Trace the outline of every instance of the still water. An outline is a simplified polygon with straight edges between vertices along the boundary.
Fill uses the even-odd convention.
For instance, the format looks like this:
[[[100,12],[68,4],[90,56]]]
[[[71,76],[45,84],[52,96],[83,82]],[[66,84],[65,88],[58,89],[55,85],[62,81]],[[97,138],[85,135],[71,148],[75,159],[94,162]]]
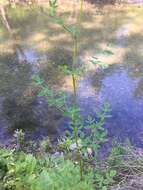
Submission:
[[[32,78],[33,74],[38,74],[44,78],[50,85],[59,89],[66,83],[66,79],[57,68],[57,64],[64,64],[71,61],[71,54],[70,49],[56,48],[62,44],[68,47],[64,38],[64,34],[60,34],[60,41],[54,41],[55,35],[62,31],[59,29],[53,33],[54,28],[47,17],[41,17],[39,11],[23,9],[19,8],[19,10],[9,10],[7,18],[9,23],[10,30],[9,32],[1,19],[0,25],[0,143],[5,144],[10,143],[13,133],[15,129],[22,129],[26,132],[27,138],[38,139],[48,135],[54,138],[58,137],[65,129],[69,123],[56,111],[50,109],[45,99],[37,96],[37,91],[32,84]],[[102,106],[106,102],[110,103],[111,109],[110,117],[106,121],[105,126],[108,130],[108,136],[110,140],[116,139],[121,142],[129,138],[132,144],[138,147],[143,147],[143,63],[142,59],[143,53],[141,48],[143,37],[141,34],[137,34],[130,35],[129,31],[132,18],[131,16],[127,18],[127,23],[118,27],[110,41],[114,44],[116,50],[123,48],[128,49],[120,61],[116,61],[115,64],[111,64],[108,68],[97,70],[95,68],[89,69],[79,81],[77,85],[77,97],[78,103],[84,116],[91,115],[94,117],[96,113]],[[71,88],[65,87],[67,93],[72,94]]]

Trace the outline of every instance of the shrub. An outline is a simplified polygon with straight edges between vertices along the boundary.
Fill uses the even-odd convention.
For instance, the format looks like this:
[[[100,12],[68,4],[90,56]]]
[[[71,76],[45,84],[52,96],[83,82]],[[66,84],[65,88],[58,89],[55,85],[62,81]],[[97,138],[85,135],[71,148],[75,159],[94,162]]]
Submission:
[[[0,184],[1,184],[3,189],[8,190],[78,190],[92,190],[93,188],[93,181],[92,183],[93,176],[90,172],[84,176],[84,178],[81,182],[79,172],[79,166],[68,160],[64,160],[63,157],[59,158],[55,158],[51,156],[48,160],[48,156],[44,155],[43,157],[38,158],[35,157],[31,154],[26,154],[22,152],[15,152],[7,150],[1,149],[0,150],[0,169],[1,173]]]

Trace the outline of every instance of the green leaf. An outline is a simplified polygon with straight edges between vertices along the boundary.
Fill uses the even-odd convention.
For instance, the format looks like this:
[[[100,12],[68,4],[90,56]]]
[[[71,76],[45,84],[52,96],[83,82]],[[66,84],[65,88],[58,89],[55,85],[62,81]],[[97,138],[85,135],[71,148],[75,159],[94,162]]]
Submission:
[[[115,54],[110,50],[106,49],[108,50],[105,50],[102,52],[103,54],[108,56],[113,55]]]
[[[109,172],[110,177],[115,177],[117,173],[117,171],[115,170],[110,170],[110,174]]]
[[[103,70],[104,69],[108,68],[108,64],[105,63],[100,61],[100,59],[99,61],[97,57],[92,57],[92,59],[90,61],[92,64],[100,66]]]
[[[107,190],[107,188],[108,187],[104,186],[103,185],[102,190]]]
[[[103,176],[100,174],[96,173],[95,175],[96,181],[100,181],[100,182],[104,180]]]
[[[79,36],[80,32],[79,28],[75,26],[70,26],[69,29],[70,33],[74,36]]]
[[[34,84],[37,85],[42,85],[44,83],[44,79],[43,81],[38,75],[33,75],[32,78]]]
[[[54,17],[56,14],[56,10],[58,6],[57,4],[57,0],[49,0],[50,12],[50,16]]]
[[[58,17],[54,17],[53,20],[53,22],[62,26],[63,24],[64,26],[64,21],[60,18]]]

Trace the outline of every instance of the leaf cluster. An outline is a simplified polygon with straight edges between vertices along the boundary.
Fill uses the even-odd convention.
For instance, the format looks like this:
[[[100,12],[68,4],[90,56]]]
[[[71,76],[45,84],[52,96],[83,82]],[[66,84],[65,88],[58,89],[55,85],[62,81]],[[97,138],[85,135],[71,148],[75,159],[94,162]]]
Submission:
[[[84,176],[84,180],[80,182],[79,167],[70,161],[69,160],[65,160],[61,157],[62,158],[57,158],[55,159],[51,156],[50,160],[45,154],[43,157],[35,157],[31,154],[26,154],[21,152],[17,152],[9,151],[4,149],[0,149],[0,168],[1,174],[0,183],[1,183],[4,190],[49,190],[47,189],[54,190],[78,190],[76,189],[83,190],[92,190],[93,188],[93,183],[92,181],[93,177],[92,173],[87,174],[89,175]]]

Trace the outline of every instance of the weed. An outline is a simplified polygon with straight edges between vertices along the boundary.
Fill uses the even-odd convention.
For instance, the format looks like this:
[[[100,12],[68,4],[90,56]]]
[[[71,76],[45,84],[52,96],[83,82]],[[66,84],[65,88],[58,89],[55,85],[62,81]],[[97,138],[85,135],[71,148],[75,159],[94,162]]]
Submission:
[[[90,117],[88,119],[86,124],[84,124],[84,120],[80,113],[80,108],[78,107],[77,100],[77,92],[76,85],[78,76],[80,75],[83,69],[83,67],[81,67],[82,69],[78,68],[77,61],[78,54],[79,50],[78,44],[80,33],[81,27],[81,23],[83,12],[83,0],[80,0],[80,7],[76,22],[74,27],[70,27],[65,24],[64,20],[57,16],[56,12],[57,6],[58,8],[57,1],[55,0],[50,0],[50,15],[53,21],[59,25],[67,32],[71,35],[73,42],[73,49],[72,64],[69,69],[68,65],[62,67],[63,70],[65,74],[70,75],[71,75],[72,79],[73,89],[73,104],[69,106],[66,102],[66,96],[63,92],[57,93],[53,92],[53,90],[49,88],[49,86],[38,76],[34,76],[33,79],[36,84],[36,85],[40,86],[41,90],[39,94],[39,96],[44,96],[46,97],[49,104],[49,105],[54,106],[63,113],[63,115],[69,118],[70,120],[70,124],[69,129],[70,127],[72,132],[70,135],[70,139],[69,137],[61,140],[60,145],[63,149],[64,147],[66,151],[70,151],[71,143],[72,141],[74,146],[77,153],[77,157],[80,168],[80,176],[81,180],[83,179],[83,175],[84,165],[82,156],[83,152],[87,151],[87,149],[91,148],[91,149],[94,153],[95,154],[100,147],[101,143],[105,142],[107,133],[104,129],[103,127],[105,120],[105,114],[107,111],[108,106],[106,105],[101,112],[98,113],[98,120],[100,121],[96,121]],[[90,134],[87,135],[85,132],[85,128],[90,130]],[[80,140],[82,145],[81,147],[80,143]],[[100,66],[99,62],[98,65]]]

